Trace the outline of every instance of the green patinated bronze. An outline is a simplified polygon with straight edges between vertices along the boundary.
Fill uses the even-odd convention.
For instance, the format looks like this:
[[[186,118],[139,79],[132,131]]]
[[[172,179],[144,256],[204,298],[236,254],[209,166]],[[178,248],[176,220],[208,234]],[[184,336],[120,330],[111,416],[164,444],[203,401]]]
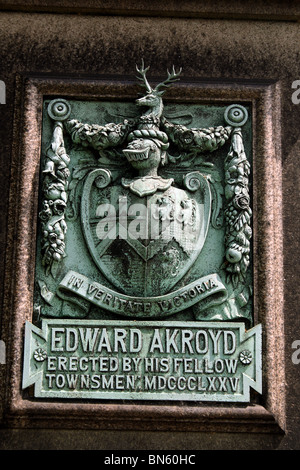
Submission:
[[[35,305],[34,323],[46,325],[51,318],[76,330],[90,321],[100,329],[104,322],[120,323],[139,319],[153,331],[154,320],[163,327],[166,317],[169,325],[181,322],[181,328],[204,328],[208,328],[209,322],[219,322],[242,321],[245,327],[253,326],[252,299],[250,177],[251,171],[251,109],[237,104],[229,105],[169,104],[165,106],[162,98],[168,86],[179,79],[181,71],[168,73],[167,79],[154,87],[150,86],[146,76],[148,69],[143,66],[137,70],[146,94],[134,103],[120,101],[102,102],[57,99],[44,102],[41,167],[39,226],[37,245]],[[225,388],[216,400],[247,401],[250,393]],[[253,370],[258,374],[260,331],[254,330],[256,350],[248,350],[257,362],[250,375],[255,382],[260,383],[259,377],[253,377]],[[175,399],[198,399],[195,394],[180,394],[176,387]],[[57,386],[54,395],[69,397]],[[202,400],[215,399],[213,394],[202,394]],[[157,400],[166,395],[151,393]],[[93,398],[103,398],[103,394],[93,393]],[[147,399],[148,393],[139,393],[140,398]],[[31,341],[32,332],[29,328],[27,341]],[[222,361],[230,358],[225,355],[218,357]],[[40,396],[54,396],[43,391]],[[120,395],[104,393],[112,398]]]
[[[250,400],[250,387],[261,393],[261,372],[260,351],[261,325],[257,325],[249,331],[245,332],[243,323],[209,322],[183,324],[182,322],[114,321],[74,320],[70,325],[60,319],[42,321],[42,329],[37,328],[30,323],[26,322],[25,371],[23,377],[23,389],[35,383],[35,396],[45,398],[105,399],[214,401],[235,402],[244,402]]]

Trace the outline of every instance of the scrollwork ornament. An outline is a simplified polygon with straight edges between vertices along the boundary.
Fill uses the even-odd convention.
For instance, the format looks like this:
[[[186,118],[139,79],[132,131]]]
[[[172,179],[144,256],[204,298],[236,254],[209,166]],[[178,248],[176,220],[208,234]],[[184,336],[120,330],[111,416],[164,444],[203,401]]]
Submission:
[[[104,169],[100,169],[99,171],[99,175],[95,180],[95,184],[98,189],[103,189],[107,187],[110,184],[111,180],[111,174],[109,170]]]
[[[191,172],[187,174],[184,178],[184,184],[187,189],[193,192],[198,190],[201,186],[202,182],[200,173],[196,171],[195,172]]]

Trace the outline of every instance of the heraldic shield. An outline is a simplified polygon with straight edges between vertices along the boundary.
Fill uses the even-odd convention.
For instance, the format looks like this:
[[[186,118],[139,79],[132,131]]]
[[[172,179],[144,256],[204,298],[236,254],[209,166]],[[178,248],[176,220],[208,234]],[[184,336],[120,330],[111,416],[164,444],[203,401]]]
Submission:
[[[81,217],[84,236],[92,257],[102,274],[119,290],[127,295],[144,297],[162,295],[166,294],[181,280],[200,254],[206,238],[210,219],[211,207],[211,193],[209,184],[204,176],[198,172],[186,176],[184,185],[189,186],[189,176],[198,181],[196,192],[174,187],[172,179],[164,180],[158,176],[155,180],[158,184],[159,190],[151,189],[149,195],[149,179],[136,179],[133,183],[138,183],[139,191],[145,190],[142,197],[131,190],[129,182],[122,178],[122,186],[110,185],[103,189],[103,170],[97,169],[88,175],[84,185],[82,196]]]

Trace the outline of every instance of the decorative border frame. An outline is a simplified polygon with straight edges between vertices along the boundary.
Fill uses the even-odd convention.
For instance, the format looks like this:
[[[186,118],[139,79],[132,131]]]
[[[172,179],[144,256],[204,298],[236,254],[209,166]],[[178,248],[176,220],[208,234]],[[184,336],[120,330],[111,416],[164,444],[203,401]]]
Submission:
[[[182,82],[169,90],[164,102],[198,103],[244,103],[252,105],[253,117],[253,202],[254,323],[263,323],[263,393],[258,403],[248,405],[204,404],[184,405],[169,403],[115,403],[42,400],[34,399],[21,390],[25,320],[31,321],[33,306],[33,294],[38,206],[39,169],[40,161],[43,99],[57,96],[68,99],[102,100],[134,100],[138,90],[136,82],[117,78],[113,81],[105,78],[97,80],[26,76],[17,76],[13,139],[12,166],[5,277],[6,281],[2,327],[2,337],[7,346],[7,368],[3,424],[8,427],[61,428],[140,430],[162,431],[173,430],[189,431],[258,432],[274,433],[283,432],[285,425],[285,382],[284,363],[281,356],[284,346],[283,292],[282,201],[281,174],[280,98],[280,84],[275,82],[234,81],[225,83],[204,81]]]

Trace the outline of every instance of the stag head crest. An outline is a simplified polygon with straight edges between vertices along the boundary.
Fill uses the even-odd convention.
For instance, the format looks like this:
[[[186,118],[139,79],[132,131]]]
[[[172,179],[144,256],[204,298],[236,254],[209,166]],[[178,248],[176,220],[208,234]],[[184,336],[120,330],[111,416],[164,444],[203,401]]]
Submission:
[[[149,66],[145,68],[144,66],[144,62],[142,59],[142,64],[140,68],[136,67],[137,72],[142,76],[140,77],[141,76],[136,77],[144,83],[140,85],[146,88],[147,93],[151,93],[155,95],[156,96],[162,96],[165,92],[165,88],[169,87],[172,83],[178,80],[179,80],[179,76],[182,72],[182,68],[180,68],[178,72],[176,72],[174,66],[173,67],[171,72],[167,71],[168,76],[167,79],[160,83],[154,88],[151,87],[146,77],[146,74],[150,67],[151,66]]]

